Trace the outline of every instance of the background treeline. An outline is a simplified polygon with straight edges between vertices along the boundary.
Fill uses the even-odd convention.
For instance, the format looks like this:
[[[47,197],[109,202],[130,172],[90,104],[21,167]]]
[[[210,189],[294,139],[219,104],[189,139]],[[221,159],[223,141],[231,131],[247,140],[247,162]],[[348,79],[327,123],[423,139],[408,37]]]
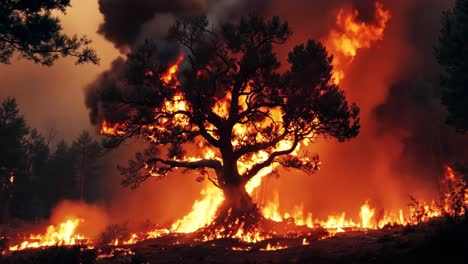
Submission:
[[[71,142],[67,142],[56,138],[57,132],[52,129],[48,131],[43,135],[33,128],[29,127],[21,114],[17,102],[13,97],[0,99],[0,223],[7,223],[13,219],[19,219],[31,221],[49,217],[52,209],[60,201],[65,199],[72,200],[83,200],[89,202],[94,202],[99,199],[99,189],[104,183],[99,170],[103,166],[101,161],[104,152],[100,144],[86,131],[81,132],[78,137]]]

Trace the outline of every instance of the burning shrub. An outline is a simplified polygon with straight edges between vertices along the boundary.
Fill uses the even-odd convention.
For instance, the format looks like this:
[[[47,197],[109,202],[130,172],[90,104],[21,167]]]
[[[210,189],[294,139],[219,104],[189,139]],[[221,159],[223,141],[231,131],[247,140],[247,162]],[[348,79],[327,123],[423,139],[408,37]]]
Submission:
[[[443,204],[442,208],[445,216],[448,221],[453,222],[458,222],[460,217],[463,215],[468,224],[468,217],[467,213],[468,209],[468,186],[466,176],[467,169],[459,164],[457,164],[452,167],[447,166],[446,169],[445,177],[442,182],[442,200]]]
[[[409,204],[410,210],[410,214],[408,223],[411,225],[416,225],[421,223],[427,220],[432,212],[434,210],[424,203],[418,200],[414,197],[410,195],[409,197],[411,201]]]
[[[99,241],[100,246],[101,245],[118,245],[119,241],[123,241],[128,240],[131,236],[126,224],[112,224],[107,227],[105,231],[101,234]]]

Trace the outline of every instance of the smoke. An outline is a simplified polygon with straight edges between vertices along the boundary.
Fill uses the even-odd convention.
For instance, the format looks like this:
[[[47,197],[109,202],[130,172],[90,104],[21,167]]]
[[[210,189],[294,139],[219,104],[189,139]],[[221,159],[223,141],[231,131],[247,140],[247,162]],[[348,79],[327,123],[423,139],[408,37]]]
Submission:
[[[77,229],[77,234],[85,234],[91,238],[97,238],[105,229],[110,222],[109,218],[106,211],[96,205],[90,205],[82,202],[70,201],[62,201],[53,209],[52,214],[50,219],[50,223],[55,224],[61,223],[66,221],[69,219],[80,219],[84,220],[79,225]]]
[[[375,9],[375,1],[373,0],[354,0],[352,5],[354,10],[357,10],[358,14],[358,19],[363,22],[367,23],[372,24],[376,22]]]
[[[201,14],[206,10],[205,1],[201,0],[161,0],[157,1],[145,0],[99,0],[99,8],[104,17],[104,21],[99,27],[98,32],[103,35],[117,47],[122,49],[133,45],[140,35],[145,24],[152,23],[149,21],[154,20],[165,24],[164,19],[170,20],[172,16],[190,15]]]
[[[104,21],[99,27],[98,32],[111,42],[118,48],[124,51],[131,47],[139,40],[143,38],[159,38],[164,36],[176,17],[194,15],[207,15],[211,23],[217,25],[221,22],[237,17],[244,12],[247,8],[259,10],[263,5],[262,1],[232,0],[162,0],[158,1],[146,0],[99,0],[99,9],[104,17]]]
[[[109,90],[117,85],[116,83],[119,78],[123,75],[125,67],[125,62],[123,58],[119,57],[119,58],[113,61],[110,69],[100,74],[98,78],[86,89],[85,105],[89,110],[89,115],[91,123],[95,125],[102,120],[97,120],[100,112],[101,106],[99,99],[102,90],[103,91]],[[118,121],[114,119],[113,122]]]
[[[440,16],[441,10],[446,9],[452,1],[431,1],[415,1],[408,7],[407,24],[405,35],[410,51],[411,61],[407,63],[398,76],[390,83],[388,94],[384,102],[375,108],[373,114],[377,127],[376,131],[378,136],[388,136],[392,134],[403,134],[400,138],[402,149],[401,155],[393,162],[393,169],[398,173],[419,179],[435,186],[443,172],[443,166],[454,162],[463,160],[466,155],[467,138],[455,133],[454,129],[445,125],[445,110],[440,101],[439,68],[433,54],[433,48],[436,44],[440,25]],[[426,11],[421,13],[421,8]]]
[[[415,77],[398,81],[390,87],[389,94],[384,103],[376,107],[374,111],[377,127],[376,133],[379,137],[389,135],[402,135],[400,140],[403,145],[401,155],[394,161],[393,168],[399,175],[409,175],[436,187],[443,173],[443,167],[457,161],[463,160],[467,153],[463,146],[467,146],[468,142],[467,138],[455,132],[453,128],[445,125],[445,110],[440,103],[438,79],[433,77],[420,78]]]

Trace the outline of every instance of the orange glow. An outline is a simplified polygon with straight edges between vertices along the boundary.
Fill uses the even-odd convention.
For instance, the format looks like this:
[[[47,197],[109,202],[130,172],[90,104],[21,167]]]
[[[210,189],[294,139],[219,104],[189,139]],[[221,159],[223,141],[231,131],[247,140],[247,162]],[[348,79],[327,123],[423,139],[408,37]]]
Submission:
[[[123,125],[122,125],[118,123],[112,124],[105,120],[103,120],[102,123],[101,127],[100,134],[105,135],[116,136],[120,136],[125,134]]]
[[[166,72],[161,77],[161,81],[162,81],[167,84],[169,84],[173,81],[175,81],[175,84],[178,85],[180,84],[178,80],[176,75],[178,71],[180,63],[183,61],[184,57],[184,55],[182,54],[180,55],[179,55],[174,64],[170,66]]]
[[[24,241],[19,245],[9,247],[9,250],[12,251],[22,250],[28,248],[37,248],[53,246],[58,245],[58,246],[65,245],[74,245],[84,240],[84,236],[76,234],[76,229],[83,220],[79,219],[69,219],[62,223],[61,222],[58,226],[50,225],[47,229],[45,234],[30,235],[29,240]]]
[[[349,11],[341,9],[336,18],[336,28],[331,31],[330,32],[324,41],[324,43],[327,48],[334,56],[333,65],[334,69],[333,76],[333,82],[338,85],[345,76],[345,69],[354,59],[357,55],[359,50],[365,48],[370,48],[373,43],[383,39],[385,30],[388,22],[391,16],[388,10],[385,10],[382,3],[376,1],[376,9],[375,13],[376,21],[374,24],[367,24],[358,20],[359,14],[357,10]]]
[[[311,228],[323,227],[330,233],[324,239],[331,237],[339,233],[356,230],[363,230],[383,228],[388,225],[400,225],[417,224],[428,221],[433,218],[442,216],[442,209],[434,202],[428,203],[422,202],[417,206],[411,206],[407,214],[411,219],[405,218],[403,209],[399,209],[397,214],[385,212],[380,219],[376,219],[376,209],[371,207],[367,200],[360,208],[358,221],[347,217],[345,212],[329,216],[327,220],[313,219],[311,213],[303,212],[303,205],[295,206],[291,212],[280,212],[279,194],[275,193],[273,200],[266,203],[261,209],[265,218],[278,222],[288,221],[292,220],[298,226],[305,226]],[[202,191],[202,199],[196,201],[190,213],[175,222],[170,229],[160,229],[152,231],[140,236],[134,233],[126,240],[114,239],[109,245],[114,246],[134,244],[145,239],[161,237],[172,232],[181,233],[191,233],[209,224],[215,216],[216,210],[223,201],[222,191],[208,183]],[[31,235],[24,242],[8,247],[11,252],[31,248],[47,247],[56,245],[61,246],[83,244],[92,249],[93,241],[83,235],[77,234],[76,229],[83,220],[79,219],[69,219],[56,226],[50,224],[45,234]],[[270,235],[262,234],[260,230],[246,231],[241,226],[231,237],[247,243],[256,243],[272,237]],[[460,180],[451,167],[447,167],[442,183],[455,182]],[[259,250],[263,251],[271,251],[284,249],[288,246],[268,243],[266,247]],[[204,238],[204,242],[224,237],[219,230]],[[302,246],[311,244],[306,238],[302,238]],[[232,250],[250,250],[252,247],[241,248],[233,247]],[[204,155],[215,155],[211,151],[206,151]]]
[[[232,247],[231,250],[236,251],[249,251],[253,248],[251,247],[245,247],[247,248],[239,247]]]
[[[444,202],[443,208],[446,213],[455,214],[458,212],[454,212],[452,207],[453,203],[457,203],[461,202],[465,208],[461,208],[461,214],[465,213],[465,210],[468,206],[468,188],[466,188],[467,184],[464,179],[461,175],[457,175],[453,168],[449,166],[445,166],[444,177],[441,182],[442,192],[446,194],[443,198]],[[464,189],[464,197],[456,196],[463,193]],[[456,201],[460,199],[462,201]]]
[[[361,207],[360,214],[359,214],[361,218],[361,228],[366,228],[364,229],[376,227],[374,226],[372,226],[371,221],[375,213],[375,210],[369,207],[367,200],[366,203]]]
[[[195,231],[203,227],[212,222],[215,216],[217,209],[224,199],[224,197],[220,189],[219,189],[210,183],[207,183],[203,190],[201,191],[202,199],[195,201],[192,207],[192,211],[182,218],[173,223],[171,230],[175,232],[186,233],[190,233]]]
[[[261,248],[260,251],[273,251],[280,250],[288,248],[287,246],[282,246],[278,244],[272,246],[270,243],[268,243],[266,248]]]

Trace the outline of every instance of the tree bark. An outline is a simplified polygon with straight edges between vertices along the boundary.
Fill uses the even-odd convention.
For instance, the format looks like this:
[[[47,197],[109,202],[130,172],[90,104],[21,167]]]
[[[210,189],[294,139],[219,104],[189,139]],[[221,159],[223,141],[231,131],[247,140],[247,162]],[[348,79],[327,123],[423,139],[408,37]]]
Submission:
[[[231,142],[231,129],[221,130],[220,152],[222,156],[223,164],[222,168],[217,173],[217,178],[219,185],[223,192],[225,200],[218,210],[216,218],[209,227],[214,230],[221,229],[226,236],[233,235],[241,228],[245,231],[250,229],[254,229],[261,218],[260,212],[245,188],[245,183],[239,173],[237,166],[237,159],[234,154]]]
[[[224,201],[218,210],[216,217],[210,226],[209,225],[205,232],[220,234],[228,237],[236,235],[241,228],[243,232],[255,231],[262,217],[260,211],[247,192],[243,183],[239,175],[228,170],[224,170],[223,175],[217,179],[223,182],[220,186],[224,195]]]
[[[241,184],[236,184],[234,185],[227,185],[222,188],[225,199],[225,205],[235,213],[250,212],[255,205],[252,200],[248,193],[246,192],[245,187]]]

